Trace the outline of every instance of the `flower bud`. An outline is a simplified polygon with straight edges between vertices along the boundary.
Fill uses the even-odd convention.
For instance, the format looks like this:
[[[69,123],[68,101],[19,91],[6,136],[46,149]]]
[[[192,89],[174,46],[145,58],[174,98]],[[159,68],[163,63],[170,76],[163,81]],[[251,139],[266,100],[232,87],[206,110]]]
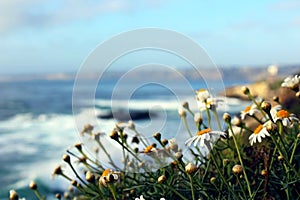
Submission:
[[[223,166],[226,166],[230,161],[230,160],[225,158],[224,160],[223,158]]]
[[[238,174],[239,174],[243,172],[243,169],[241,165],[234,165],[232,169],[233,173],[237,175]]]
[[[171,138],[173,139],[168,140],[168,143],[171,150],[175,152],[179,151],[179,148],[177,140],[175,138]]]
[[[168,144],[168,140],[166,139],[162,139],[161,141],[163,145],[167,145]]]
[[[100,141],[100,136],[104,134],[102,133],[98,132],[94,134],[93,135],[93,139],[96,141]]]
[[[176,151],[175,156],[178,160],[182,158],[183,156],[181,152],[179,152],[181,151],[177,152]]]
[[[56,169],[55,167],[52,174],[55,175],[61,175],[62,173],[62,171],[61,166],[57,166]]]
[[[91,183],[93,183],[95,181],[95,177],[93,173],[89,171],[88,170],[85,176],[86,180]]]
[[[139,141],[138,136],[134,136],[133,138],[132,136],[132,141],[130,142],[134,143],[139,144]]]
[[[137,147],[132,150],[136,153],[138,153],[139,152],[139,148]]]
[[[243,94],[247,95],[250,94],[250,91],[248,87],[244,86],[240,89],[242,90]]]
[[[18,200],[19,198],[19,197],[16,191],[14,190],[10,190],[9,193],[10,193],[9,198],[11,200]]]
[[[284,160],[284,156],[283,155],[279,155],[278,158],[279,162],[280,161]]]
[[[201,113],[197,112],[196,114],[195,112],[194,118],[194,122],[197,124],[202,124],[203,120],[202,115],[201,117]]]
[[[141,162],[137,165],[141,168],[143,168],[145,165],[145,163],[143,162]]]
[[[70,196],[69,192],[64,192],[64,197],[65,199],[69,199],[70,197]]]
[[[231,122],[234,126],[241,127],[243,123],[242,122],[242,121],[239,117],[235,116],[234,116],[231,121]]]
[[[185,118],[186,116],[187,115],[185,110],[181,107],[179,107],[178,112],[179,116]]]
[[[158,133],[155,133],[153,137],[157,140],[160,141],[161,139],[161,133],[157,132]]]
[[[300,98],[300,92],[299,90],[296,94],[296,97],[299,98]]]
[[[166,177],[167,176],[163,175],[158,178],[158,182],[159,184],[163,183],[166,179]]]
[[[82,144],[81,143],[77,143],[73,146],[76,148],[80,151],[82,150]]]
[[[97,155],[99,151],[99,147],[93,147],[93,150]]]
[[[69,164],[71,163],[70,156],[66,154],[64,156],[63,154],[62,160]]]
[[[300,138],[300,133],[298,133],[297,136],[297,138]]]
[[[157,145],[156,143],[152,143],[151,145],[154,149],[155,147],[156,149]]]
[[[81,132],[81,134],[88,133],[92,131],[94,127],[92,125],[88,124],[86,124]]]
[[[76,180],[72,180],[71,182],[71,186],[72,185],[76,187],[78,183]]]
[[[116,130],[112,130],[109,136],[111,136],[109,137],[115,140],[119,140],[118,139],[119,136],[117,131]]]
[[[262,176],[266,176],[267,174],[267,170],[262,170],[261,173]]]
[[[263,103],[262,101],[261,108],[267,113],[269,113],[271,109],[271,104],[268,102],[264,101]]]
[[[193,164],[192,163],[188,163],[185,167],[185,171],[189,174],[191,174],[197,171],[197,167]]]
[[[277,129],[277,125],[273,123],[270,121],[269,121],[266,126],[266,130],[271,133],[272,132],[276,131]]]
[[[33,190],[36,190],[37,188],[37,186],[35,182],[33,181],[31,181],[29,185],[29,188]]]
[[[126,141],[128,137],[128,134],[124,133],[123,134],[123,139]]]
[[[279,102],[279,97],[277,96],[273,96],[273,101],[278,102]]]
[[[60,200],[61,198],[61,194],[59,193],[58,192],[55,196],[56,198]]]
[[[128,123],[128,128],[133,129],[135,129],[135,125],[133,121],[131,120],[129,120]]]
[[[186,109],[189,109],[189,106],[188,101],[187,103],[186,101],[182,103],[182,107]]]
[[[211,177],[210,179],[210,183],[212,183],[212,184],[216,181],[216,177]]]
[[[231,118],[230,114],[226,113],[223,114],[223,119],[226,123],[230,123],[231,119]]]

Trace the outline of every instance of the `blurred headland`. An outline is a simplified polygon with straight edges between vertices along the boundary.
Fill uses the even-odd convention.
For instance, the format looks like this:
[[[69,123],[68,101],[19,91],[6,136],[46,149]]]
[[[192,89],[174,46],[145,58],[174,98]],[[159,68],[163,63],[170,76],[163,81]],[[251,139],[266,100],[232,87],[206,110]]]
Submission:
[[[267,66],[268,65],[260,66],[242,66],[226,67],[218,66],[219,73],[221,74],[224,81],[231,82],[238,82],[243,79],[246,82],[254,82],[267,79],[271,81],[280,78],[297,73],[300,69],[300,64],[294,64],[292,65],[287,65],[277,66],[273,65]],[[165,80],[176,81],[177,79],[182,77],[178,76],[178,72],[184,77],[190,80],[195,81],[200,78],[207,80],[219,80],[220,76],[216,76],[216,67],[211,68],[191,69],[190,68],[186,69],[182,68],[174,70],[171,74],[170,71],[163,68],[161,70],[156,68],[154,70],[150,68],[146,70],[142,71],[132,71],[128,74],[127,78],[130,80],[140,80],[144,78],[144,73],[148,73],[155,74],[153,77],[154,81]],[[57,73],[41,73],[35,74],[31,73],[25,74],[16,74],[0,75],[0,82],[26,81],[37,80],[46,80],[50,81],[55,80],[75,80],[76,76],[76,72],[70,72],[68,73],[61,72]],[[106,80],[117,80],[128,71],[122,70],[109,70],[105,72],[104,77],[100,77]],[[89,72],[91,73],[81,74],[81,78],[89,80],[90,79],[97,79],[99,78],[98,74],[94,72]]]

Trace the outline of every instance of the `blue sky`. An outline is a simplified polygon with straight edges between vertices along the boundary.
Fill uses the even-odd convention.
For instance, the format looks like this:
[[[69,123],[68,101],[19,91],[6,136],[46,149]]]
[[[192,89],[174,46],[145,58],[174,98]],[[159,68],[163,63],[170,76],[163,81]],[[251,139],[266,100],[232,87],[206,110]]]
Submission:
[[[280,65],[300,63],[300,1],[296,0],[234,1],[199,1],[153,0],[46,0],[2,0],[0,4],[0,74],[59,72],[76,72],[86,57],[97,45],[113,36],[122,32],[145,27],[154,27],[170,29],[189,36],[205,49],[214,62],[220,67],[237,65],[242,66],[250,66],[276,64]]]

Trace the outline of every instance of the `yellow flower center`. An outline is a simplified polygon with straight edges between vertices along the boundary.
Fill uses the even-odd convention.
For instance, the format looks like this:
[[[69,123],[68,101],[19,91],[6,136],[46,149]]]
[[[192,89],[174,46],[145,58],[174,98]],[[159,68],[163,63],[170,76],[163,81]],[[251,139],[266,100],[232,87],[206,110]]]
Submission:
[[[105,169],[102,174],[102,176],[106,176],[110,174],[109,173],[112,171],[109,169]]]
[[[263,128],[262,124],[261,126],[260,124],[254,131],[253,133],[256,134],[258,134]]]
[[[197,132],[197,136],[198,136],[208,133],[212,131],[210,128],[206,128],[208,129],[204,129],[202,130]]]
[[[149,146],[147,146],[144,151],[144,153],[148,153],[152,150],[153,146],[151,145]]]
[[[202,88],[197,91],[199,92],[206,92],[207,90]]]
[[[244,110],[244,112],[249,112],[251,108],[251,106],[247,106]]]
[[[288,111],[284,110],[281,110],[276,113],[277,117],[282,118],[288,118],[290,115]]]

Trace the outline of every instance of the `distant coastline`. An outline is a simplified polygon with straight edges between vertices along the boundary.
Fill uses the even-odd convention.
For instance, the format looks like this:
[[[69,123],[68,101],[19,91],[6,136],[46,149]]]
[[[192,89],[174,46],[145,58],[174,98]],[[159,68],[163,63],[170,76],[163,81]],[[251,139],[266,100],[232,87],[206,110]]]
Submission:
[[[230,81],[240,80],[242,79],[248,82],[253,82],[261,80],[269,76],[269,73],[266,66],[249,66],[245,67],[241,66],[237,66],[235,67],[219,67],[218,69],[222,75],[223,79]],[[50,73],[28,74],[22,74],[0,75],[0,82],[24,81],[39,80],[57,81],[62,80],[75,80],[76,72],[69,72],[67,73],[61,72],[57,73]],[[284,77],[298,72],[300,68],[300,64],[296,64],[292,65],[288,65],[278,66],[278,77]],[[171,74],[167,71],[161,70],[148,70],[156,74],[153,78],[159,80],[163,78],[165,80],[175,80],[178,78],[178,74]],[[199,74],[207,80],[218,80],[215,75],[216,73],[214,68],[204,68],[199,70],[201,74]],[[195,75],[195,70],[191,69],[176,69],[176,71],[180,72],[183,76],[189,80],[195,80],[199,79],[199,75]],[[118,80],[126,71],[111,71],[106,72],[104,79],[111,80]],[[93,72],[82,75],[82,78],[89,80],[92,79],[98,79],[98,74]],[[137,73],[131,73],[129,77],[134,80],[138,80],[142,78],[141,74]]]

